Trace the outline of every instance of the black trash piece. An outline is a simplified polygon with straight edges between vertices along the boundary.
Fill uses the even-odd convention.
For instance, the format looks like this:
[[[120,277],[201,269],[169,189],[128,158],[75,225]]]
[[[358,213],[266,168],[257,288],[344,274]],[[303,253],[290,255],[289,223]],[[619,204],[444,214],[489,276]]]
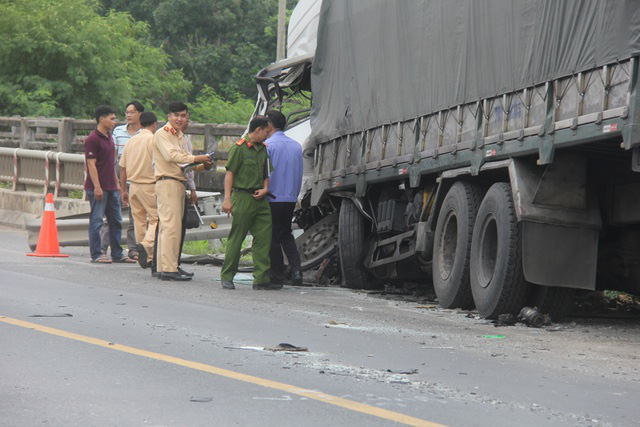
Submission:
[[[546,321],[545,316],[535,308],[525,307],[520,311],[519,317],[523,322],[532,327],[539,328],[545,325]]]
[[[497,317],[499,318],[491,323],[493,323],[495,327],[510,326],[512,326],[516,324],[518,320],[518,318],[513,315],[509,313],[505,314],[501,314]]]

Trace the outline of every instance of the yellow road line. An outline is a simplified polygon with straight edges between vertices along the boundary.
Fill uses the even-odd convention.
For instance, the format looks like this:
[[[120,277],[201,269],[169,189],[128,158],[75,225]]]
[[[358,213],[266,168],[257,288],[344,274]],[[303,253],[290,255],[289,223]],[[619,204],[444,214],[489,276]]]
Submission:
[[[0,315],[0,321],[9,324],[42,332],[122,352],[157,360],[192,369],[264,387],[278,390],[316,400],[353,411],[370,415],[411,426],[430,427],[442,426],[442,425],[406,415],[331,395],[318,391],[306,389],[283,383],[241,373],[201,363],[118,344],[95,338],[44,326]]]

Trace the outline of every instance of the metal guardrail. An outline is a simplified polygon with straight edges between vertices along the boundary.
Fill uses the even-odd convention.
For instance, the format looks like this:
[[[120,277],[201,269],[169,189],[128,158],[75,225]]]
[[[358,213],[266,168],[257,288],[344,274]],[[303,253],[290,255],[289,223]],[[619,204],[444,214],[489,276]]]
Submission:
[[[83,191],[82,199],[85,200],[84,183],[86,179],[85,154],[75,154],[56,151],[46,151],[4,147],[0,146],[0,182],[12,183],[12,191],[24,191],[29,187],[40,187],[44,195],[53,189],[54,197],[67,197],[70,190],[78,190]],[[219,128],[217,132],[212,131],[212,125],[201,125],[195,124],[190,126],[189,131],[198,134],[201,130],[205,135],[212,135],[213,140],[210,141],[210,147],[205,147],[207,152],[216,151],[216,160],[226,160],[229,152],[217,151],[217,135],[228,135],[232,130],[236,136],[242,134],[238,125],[235,129],[225,128]],[[214,163],[214,169],[197,175],[197,185],[199,189],[210,191],[223,191],[223,174],[216,172]],[[3,118],[0,118],[0,125]]]
[[[39,118],[17,117],[0,117],[0,147],[45,150],[61,152],[84,152],[84,140],[96,126],[96,121],[70,118]],[[204,137],[204,152],[216,151],[219,137],[240,137],[246,129],[245,125],[231,124],[211,124],[191,123],[188,130],[188,135],[200,135]],[[158,126],[163,126],[165,122],[158,122]]]
[[[231,228],[231,223],[232,219],[226,215],[207,215],[202,216],[203,224],[199,228],[195,229],[187,230],[185,237],[186,241],[201,240],[213,240],[227,237]],[[59,245],[63,247],[68,246],[88,246],[88,238],[89,218],[80,218],[78,219],[58,219],[56,223],[58,231],[58,235]],[[42,219],[38,218],[25,218],[25,228],[28,234],[27,242],[31,250],[34,251],[37,245]],[[126,234],[129,221],[125,215],[122,220],[122,241],[126,241]]]
[[[86,176],[84,155],[49,151],[29,150],[25,149],[0,147],[0,181],[12,183],[12,191],[24,191],[28,187],[41,187],[43,195],[53,190],[54,198],[68,196],[69,190],[78,190],[83,191],[83,200],[85,195],[83,188]]]

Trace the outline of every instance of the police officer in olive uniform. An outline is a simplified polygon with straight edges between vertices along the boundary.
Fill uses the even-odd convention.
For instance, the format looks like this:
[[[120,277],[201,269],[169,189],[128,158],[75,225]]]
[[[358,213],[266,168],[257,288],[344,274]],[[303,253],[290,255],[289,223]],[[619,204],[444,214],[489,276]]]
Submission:
[[[266,148],[263,142],[267,138],[270,127],[267,117],[257,116],[249,123],[249,133],[229,149],[229,157],[226,165],[225,188],[225,197],[222,207],[222,211],[233,216],[231,230],[228,238],[221,275],[222,288],[235,289],[233,279],[238,269],[241,246],[248,232],[253,236],[252,252],[254,265],[253,289],[273,290],[282,288],[282,284],[272,284],[267,273],[270,267],[269,253],[271,244],[272,222],[269,204],[265,197],[268,193],[270,167]]]

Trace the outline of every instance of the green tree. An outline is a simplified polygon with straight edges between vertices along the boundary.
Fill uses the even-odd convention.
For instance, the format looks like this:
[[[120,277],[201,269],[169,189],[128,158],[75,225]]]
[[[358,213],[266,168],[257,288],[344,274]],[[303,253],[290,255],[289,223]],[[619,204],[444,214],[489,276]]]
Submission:
[[[190,104],[190,116],[194,121],[202,123],[238,123],[243,124],[248,122],[255,108],[254,102],[242,97],[238,97],[232,101],[225,100],[210,87],[204,86],[195,102]]]
[[[194,99],[205,85],[227,100],[234,100],[238,96],[253,98],[256,92],[254,77],[259,70],[275,60],[277,16],[277,1],[273,0],[140,0],[135,2],[126,0],[101,0],[105,14],[110,8],[129,11],[136,19],[148,22],[155,41],[171,55],[174,68],[182,70],[194,84],[190,98]],[[289,1],[291,8],[295,2]]]
[[[153,107],[163,106],[168,100],[184,98],[192,86],[178,70],[169,71],[169,59],[161,49],[151,45],[148,24],[134,20],[129,13],[112,11],[103,17],[99,13],[97,0],[0,0],[0,104],[0,114],[88,116],[97,104],[108,104],[120,109],[130,99],[138,99]]]

